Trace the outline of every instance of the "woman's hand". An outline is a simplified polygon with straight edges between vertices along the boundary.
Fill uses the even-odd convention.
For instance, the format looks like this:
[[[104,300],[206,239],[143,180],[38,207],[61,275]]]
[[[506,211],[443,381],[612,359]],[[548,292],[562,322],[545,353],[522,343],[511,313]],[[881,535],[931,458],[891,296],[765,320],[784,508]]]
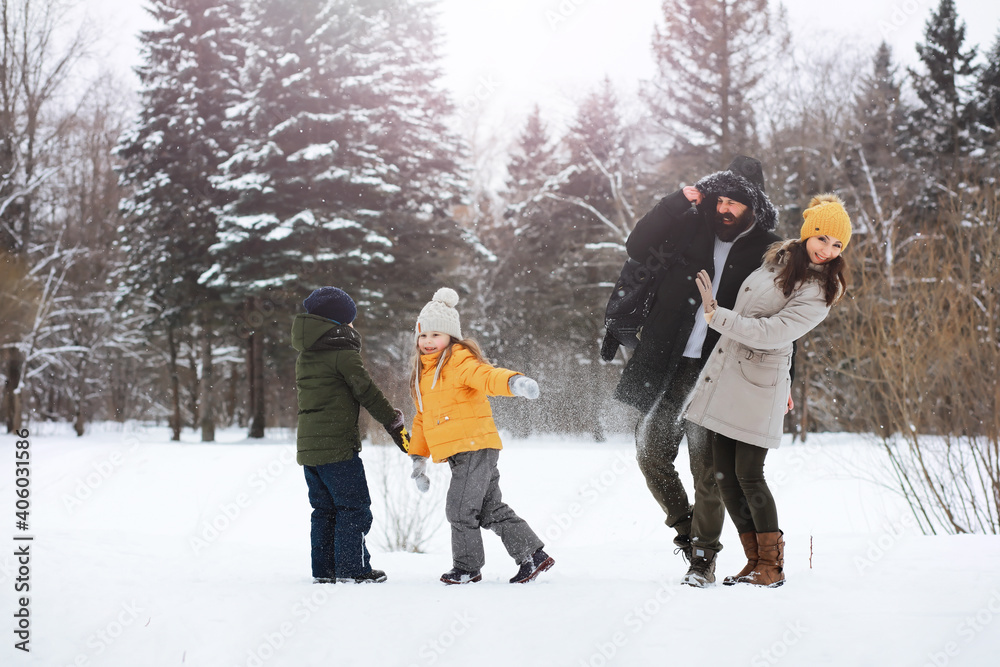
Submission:
[[[707,271],[701,269],[696,276],[696,283],[702,298],[704,311],[703,311],[706,321],[710,323],[718,305],[712,294],[712,280]]]

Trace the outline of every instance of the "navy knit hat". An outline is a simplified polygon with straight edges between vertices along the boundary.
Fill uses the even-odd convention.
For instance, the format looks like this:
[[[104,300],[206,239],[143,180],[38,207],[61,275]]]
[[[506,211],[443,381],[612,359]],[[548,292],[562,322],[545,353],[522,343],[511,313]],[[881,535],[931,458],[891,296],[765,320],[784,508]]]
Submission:
[[[327,286],[316,289],[302,302],[308,313],[329,319],[339,324],[345,325],[353,322],[357,314],[356,305],[349,295],[339,288]]]

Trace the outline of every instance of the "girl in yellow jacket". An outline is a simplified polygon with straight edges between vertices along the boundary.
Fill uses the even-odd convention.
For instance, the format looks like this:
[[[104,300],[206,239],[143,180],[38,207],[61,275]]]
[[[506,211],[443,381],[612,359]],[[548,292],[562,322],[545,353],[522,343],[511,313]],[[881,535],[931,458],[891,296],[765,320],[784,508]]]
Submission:
[[[450,288],[440,288],[420,312],[415,330],[416,350],[410,384],[417,411],[413,424],[409,448],[413,464],[413,476],[420,491],[429,489],[429,480],[424,471],[428,455],[436,462],[447,461],[451,469],[451,480],[446,501],[446,515],[452,530],[453,569],[440,577],[445,584],[462,584],[482,581],[481,569],[485,561],[481,528],[488,528],[499,535],[507,551],[520,567],[510,583],[527,583],[552,566],[555,561],[545,553],[542,542],[526,522],[502,501],[497,464],[501,441],[492,417],[488,396],[520,396],[531,399],[539,397],[538,383],[524,375],[490,365],[476,342],[462,337],[457,306],[458,294]]]

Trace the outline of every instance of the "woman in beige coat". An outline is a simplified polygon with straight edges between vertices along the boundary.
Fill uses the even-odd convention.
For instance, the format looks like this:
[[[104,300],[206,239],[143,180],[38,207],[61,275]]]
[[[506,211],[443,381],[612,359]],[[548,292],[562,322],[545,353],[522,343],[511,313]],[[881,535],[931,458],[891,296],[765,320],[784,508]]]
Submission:
[[[745,583],[775,587],[783,584],[783,542],[773,498],[762,473],[767,450],[779,447],[784,416],[790,403],[790,364],[793,342],[820,324],[846,291],[845,262],[840,255],[851,238],[851,222],[841,200],[833,194],[814,197],[805,213],[800,238],[775,244],[767,251],[762,266],[745,280],[733,309],[720,308],[712,298],[710,276],[703,270],[697,277],[708,325],[722,334],[691,394],[685,418],[709,429],[719,486],[728,512],[739,532],[748,561],[742,572],[725,579],[724,584]]]

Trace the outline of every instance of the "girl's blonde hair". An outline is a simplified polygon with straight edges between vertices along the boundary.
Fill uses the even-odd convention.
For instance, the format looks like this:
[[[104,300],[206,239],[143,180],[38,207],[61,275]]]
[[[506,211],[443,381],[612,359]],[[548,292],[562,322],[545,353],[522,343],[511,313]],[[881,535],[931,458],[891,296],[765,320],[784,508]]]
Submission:
[[[443,367],[448,361],[452,353],[452,348],[456,345],[460,345],[470,352],[479,363],[492,367],[491,363],[485,356],[479,344],[473,338],[466,338],[459,340],[449,335],[450,341],[447,347],[441,352],[442,356],[437,367]],[[409,386],[411,397],[422,411],[421,400],[418,393],[418,384],[422,367],[420,359],[421,355],[419,350],[417,337],[415,337],[411,366],[411,372]]]

